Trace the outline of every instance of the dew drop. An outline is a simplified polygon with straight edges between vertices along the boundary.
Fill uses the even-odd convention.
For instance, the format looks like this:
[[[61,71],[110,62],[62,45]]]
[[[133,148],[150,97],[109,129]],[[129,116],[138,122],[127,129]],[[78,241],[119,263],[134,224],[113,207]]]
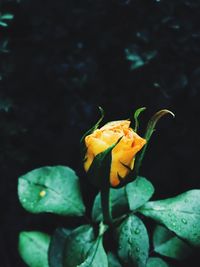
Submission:
[[[174,222],[171,223],[173,224],[171,225],[176,226],[176,223]]]
[[[132,256],[132,252],[130,251],[128,251],[128,257],[131,258]]]
[[[139,234],[140,233],[140,229],[136,228],[134,231],[135,234]]]
[[[128,240],[128,242],[131,246],[132,244],[132,238],[129,237]]]
[[[181,223],[187,224],[187,222],[184,218],[180,220],[183,222]]]
[[[140,252],[140,248],[138,247],[136,247],[136,251],[139,252]]]

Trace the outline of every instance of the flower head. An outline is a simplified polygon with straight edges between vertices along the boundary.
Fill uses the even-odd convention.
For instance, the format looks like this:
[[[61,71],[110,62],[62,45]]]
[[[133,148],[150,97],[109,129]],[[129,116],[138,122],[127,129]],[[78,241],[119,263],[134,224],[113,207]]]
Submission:
[[[121,120],[119,121],[113,121],[106,124],[102,127],[100,129],[96,129],[93,133],[86,136],[85,139],[85,144],[87,149],[85,157],[84,167],[86,171],[88,171],[94,159],[99,153],[103,152],[118,141],[121,137],[121,139],[118,144],[113,148],[112,153],[112,160],[110,170],[110,183],[113,187],[119,185],[121,179],[125,178],[134,167],[135,156],[138,151],[146,144],[146,140],[142,138],[136,133],[133,130],[130,126],[131,121],[127,120]]]

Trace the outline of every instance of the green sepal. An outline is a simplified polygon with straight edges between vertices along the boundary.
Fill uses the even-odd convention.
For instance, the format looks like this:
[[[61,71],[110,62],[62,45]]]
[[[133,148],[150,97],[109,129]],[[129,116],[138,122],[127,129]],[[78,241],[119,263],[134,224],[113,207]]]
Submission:
[[[146,110],[146,107],[141,107],[143,108],[139,108],[135,111],[134,116],[134,123],[135,121],[134,131],[137,133],[139,126],[139,120],[138,119],[140,114],[145,110]]]
[[[174,113],[166,109],[164,109],[155,113],[149,121],[147,127],[146,132],[144,138],[146,141],[146,143],[142,149],[141,152],[138,153],[138,155],[136,155],[135,165],[134,170],[135,168],[135,174],[138,175],[139,171],[140,168],[146,151],[147,147],[148,144],[152,135],[155,130],[156,125],[159,120],[164,116],[168,114],[173,115],[171,116],[175,117]]]
[[[85,145],[85,137],[88,135],[92,134],[99,126],[104,117],[104,111],[99,105],[100,116],[99,120],[95,123],[95,125],[91,127],[88,131],[85,132],[83,136],[82,136],[80,141],[81,153],[83,161],[85,160],[85,156],[87,149]]]
[[[115,144],[112,145],[104,151],[98,154],[94,159],[87,173],[89,179],[91,183],[99,188],[105,187],[105,183],[108,184],[109,184],[110,174],[111,165],[112,161],[112,151],[115,146],[119,143],[122,138],[121,136]]]

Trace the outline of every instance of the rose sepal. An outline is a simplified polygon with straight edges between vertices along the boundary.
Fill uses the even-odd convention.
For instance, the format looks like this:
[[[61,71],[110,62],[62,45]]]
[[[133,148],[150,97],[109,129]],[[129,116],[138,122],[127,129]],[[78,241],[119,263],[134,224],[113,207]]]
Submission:
[[[100,117],[96,123],[88,130],[84,133],[80,140],[81,155],[84,162],[85,159],[85,156],[87,149],[85,145],[85,137],[88,135],[92,134],[99,126],[104,117],[104,111],[100,106],[98,107],[100,112]]]
[[[144,137],[144,138],[146,141],[146,143],[138,155],[136,156],[135,171],[136,177],[139,173],[139,170],[141,166],[146,150],[152,135],[155,131],[155,129],[156,125],[161,118],[166,115],[171,115],[174,119],[175,115],[172,111],[166,109],[162,109],[154,114],[149,121],[147,125],[146,131]]]
[[[165,109],[164,109],[155,113],[150,119],[147,125],[146,131],[144,137],[144,138],[146,141],[146,143],[139,153],[136,155],[135,160],[135,166],[133,170],[131,170],[129,169],[129,172],[127,176],[123,178],[118,175],[118,177],[120,181],[119,185],[112,187],[115,188],[120,188],[135,180],[139,175],[139,171],[147,148],[147,146],[151,138],[153,133],[155,132],[155,128],[158,122],[163,116],[167,115],[167,114],[172,116],[175,117],[175,114],[169,110]],[[136,110],[134,115],[135,123],[135,131],[139,130],[138,129],[139,124],[138,121],[138,117],[142,111],[143,112],[146,108],[144,107]],[[129,168],[127,165],[126,167]]]
[[[112,151],[117,144],[119,143],[123,136],[121,137],[120,137],[116,143],[112,145],[104,151],[96,155],[87,173],[87,176],[89,180],[92,184],[100,189],[103,187],[105,187],[105,182],[107,183],[110,188],[110,172],[112,161]]]

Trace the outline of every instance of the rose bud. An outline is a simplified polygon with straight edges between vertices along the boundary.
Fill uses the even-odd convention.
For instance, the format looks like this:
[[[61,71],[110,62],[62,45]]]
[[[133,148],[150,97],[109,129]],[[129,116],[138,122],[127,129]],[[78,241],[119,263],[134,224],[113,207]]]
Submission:
[[[99,153],[103,152],[110,147],[116,143],[117,144],[112,150],[112,159],[110,169],[110,184],[114,187],[120,185],[120,180],[126,178],[127,175],[133,170],[134,166],[135,156],[137,152],[141,150],[144,145],[146,144],[146,140],[142,138],[130,128],[130,120],[122,120],[118,121],[109,122],[99,129],[96,129],[93,133],[86,136],[85,141],[86,151],[84,165],[84,170],[88,171],[94,159]],[[121,140],[117,143],[117,142],[121,137]]]

